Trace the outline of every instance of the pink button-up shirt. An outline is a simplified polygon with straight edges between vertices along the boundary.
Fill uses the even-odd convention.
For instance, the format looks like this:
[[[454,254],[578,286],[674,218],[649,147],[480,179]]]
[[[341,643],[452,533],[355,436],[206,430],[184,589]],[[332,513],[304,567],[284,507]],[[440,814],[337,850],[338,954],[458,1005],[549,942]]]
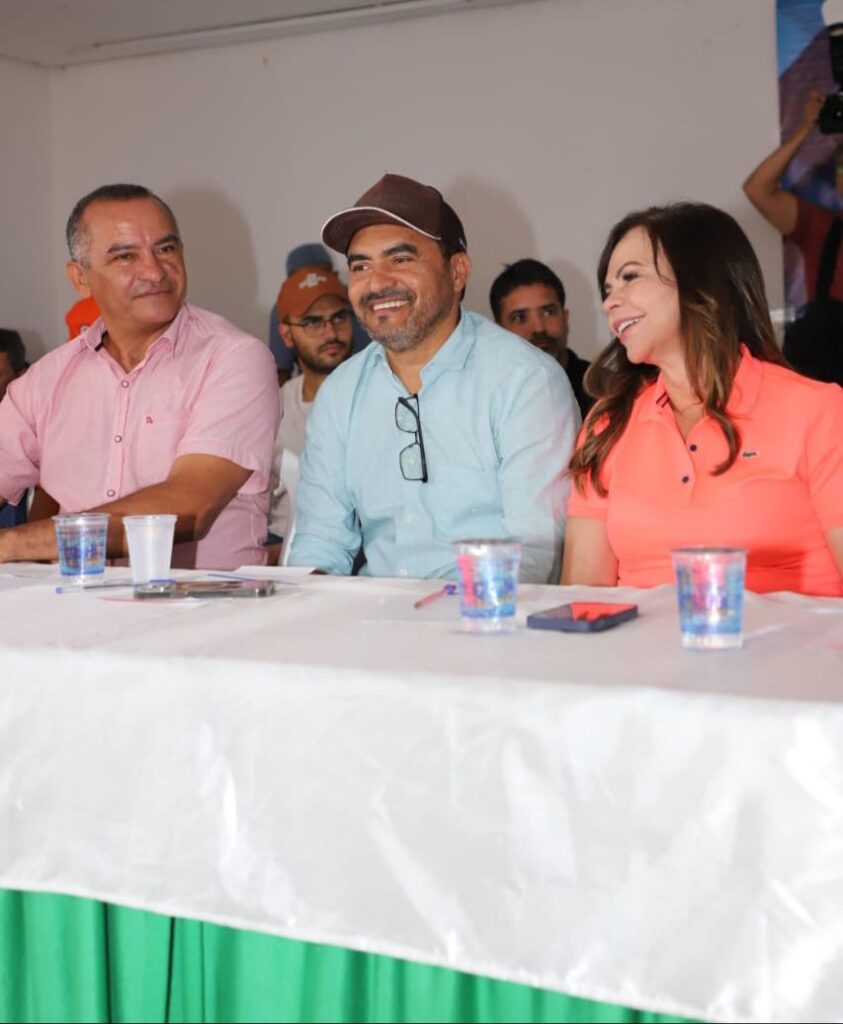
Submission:
[[[164,334],[151,345],[143,361],[127,374],[101,346],[104,325],[101,319],[76,339],[47,354],[10,386],[0,406],[0,494],[14,504],[27,488],[39,483],[68,512],[90,509],[165,480],[176,457],[195,454],[219,456],[253,472],[201,541],[175,545],[173,564],[180,567],[227,568],[264,562],[271,463],[279,416],[277,374],[268,347],[212,313],[185,304]]]

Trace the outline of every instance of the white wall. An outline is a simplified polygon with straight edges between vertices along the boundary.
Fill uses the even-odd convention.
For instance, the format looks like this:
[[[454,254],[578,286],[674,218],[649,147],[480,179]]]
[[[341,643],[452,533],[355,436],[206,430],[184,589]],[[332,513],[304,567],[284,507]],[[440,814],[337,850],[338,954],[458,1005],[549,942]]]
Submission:
[[[594,282],[595,260],[611,223],[632,208],[682,197],[711,201],[735,214],[751,235],[767,272],[773,306],[782,304],[780,238],[748,207],[739,183],[777,140],[774,0],[542,0],[535,2],[235,46],[71,68],[52,75],[55,246],[61,246],[62,224],[77,196],[108,180],[144,182],[173,203],[185,237],[193,298],[263,337],[268,311],[283,275],[284,253],[295,244],[316,239],[324,218],[352,202],[387,169],[440,186],[464,220],[475,269],[468,293],[469,305],[486,313],[489,284],[504,262],[530,254],[554,265],[569,288],[574,347],[591,355],[605,342]],[[56,326],[73,295],[60,277],[63,258],[56,257]]]
[[[0,161],[0,236],[3,252],[0,279],[0,326],[20,331],[31,359],[40,355],[54,343],[55,319],[55,280],[48,254],[52,248],[52,151],[50,133],[49,74],[44,70],[0,58],[0,136],[3,140],[3,152]]]

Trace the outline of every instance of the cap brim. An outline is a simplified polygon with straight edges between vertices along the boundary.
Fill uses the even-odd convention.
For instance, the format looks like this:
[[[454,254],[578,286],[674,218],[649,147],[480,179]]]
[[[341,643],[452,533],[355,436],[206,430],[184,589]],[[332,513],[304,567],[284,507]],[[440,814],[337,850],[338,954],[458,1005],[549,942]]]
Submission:
[[[385,223],[391,223],[401,225],[435,241],[440,241],[439,237],[423,230],[406,220],[379,207],[353,207],[339,212],[327,220],[322,228],[321,236],[324,243],[332,249],[346,256],[350,245],[355,234],[364,227]]]

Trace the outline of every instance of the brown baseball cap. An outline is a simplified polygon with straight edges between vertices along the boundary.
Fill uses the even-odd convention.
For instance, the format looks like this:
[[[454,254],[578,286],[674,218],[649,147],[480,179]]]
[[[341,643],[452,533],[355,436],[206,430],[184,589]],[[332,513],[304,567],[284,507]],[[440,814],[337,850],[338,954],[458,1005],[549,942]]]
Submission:
[[[299,269],[285,280],[279,292],[276,303],[276,309],[279,322],[284,322],[290,315],[298,318],[304,315],[317,300],[327,295],[334,296],[347,302],[348,296],[346,287],[334,273],[317,266],[306,266]]]
[[[444,242],[456,249],[464,252],[467,248],[464,229],[459,218],[437,189],[403,176],[387,173],[356,201],[353,207],[340,211],[327,220],[322,229],[322,239],[326,245],[343,254],[347,254],[353,235],[363,227],[385,223],[393,223],[408,227],[434,240]]]

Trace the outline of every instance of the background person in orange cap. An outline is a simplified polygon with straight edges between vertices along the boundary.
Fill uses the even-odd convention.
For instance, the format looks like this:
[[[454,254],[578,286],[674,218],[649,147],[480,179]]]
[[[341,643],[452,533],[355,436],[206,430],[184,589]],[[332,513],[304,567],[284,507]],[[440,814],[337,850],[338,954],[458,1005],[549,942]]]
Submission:
[[[336,274],[322,266],[305,266],[289,276],[281,287],[276,304],[279,337],[282,343],[297,359],[301,373],[286,382],[281,389],[283,415],[276,439],[271,491],[268,544],[288,539],[294,513],[295,488],[298,478],[298,461],[304,448],[306,421],[317,392],[328,375],[350,355],[352,343],[353,316],[346,289]]]
[[[100,318],[100,311],[95,299],[91,296],[79,299],[66,313],[65,318],[68,329],[68,340],[72,340],[80,335],[83,329],[94,324]]]

